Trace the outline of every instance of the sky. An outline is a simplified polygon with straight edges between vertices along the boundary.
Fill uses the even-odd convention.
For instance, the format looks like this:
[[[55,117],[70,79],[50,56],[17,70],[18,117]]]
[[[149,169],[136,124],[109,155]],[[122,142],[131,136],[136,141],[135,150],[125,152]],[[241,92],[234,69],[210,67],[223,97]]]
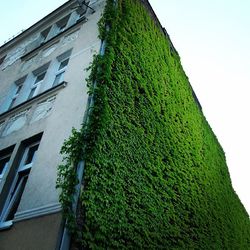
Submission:
[[[205,115],[225,151],[230,174],[234,188],[250,215],[250,97],[250,17],[249,13],[250,5],[250,0],[185,0],[149,0],[159,19],[168,32],[173,43],[181,58],[182,65],[201,104]],[[11,1],[0,1],[0,45],[7,40],[22,30],[26,29],[65,2],[65,0],[45,0],[41,1],[25,0],[13,0]]]

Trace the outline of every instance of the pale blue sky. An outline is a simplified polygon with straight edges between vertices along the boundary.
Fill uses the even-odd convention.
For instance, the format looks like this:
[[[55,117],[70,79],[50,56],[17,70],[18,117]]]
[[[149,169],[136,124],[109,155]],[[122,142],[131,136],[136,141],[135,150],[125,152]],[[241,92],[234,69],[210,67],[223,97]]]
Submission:
[[[250,0],[185,0],[149,0],[163,25],[167,30],[175,46],[181,57],[182,64],[200,101],[207,119],[212,127],[225,151],[234,188],[248,211],[250,213],[250,133],[250,59]],[[23,29],[27,28],[65,2],[64,0],[45,0],[41,1],[23,0],[2,1],[0,3],[0,44]]]

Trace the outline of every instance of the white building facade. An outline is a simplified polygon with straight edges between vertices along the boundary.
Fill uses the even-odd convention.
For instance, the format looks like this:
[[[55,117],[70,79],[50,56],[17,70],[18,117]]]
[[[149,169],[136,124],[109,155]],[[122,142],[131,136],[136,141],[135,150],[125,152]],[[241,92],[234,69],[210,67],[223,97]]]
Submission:
[[[85,71],[93,59],[93,55],[99,53],[102,43],[98,37],[98,23],[105,4],[105,0],[87,1],[80,1],[70,0],[12,40],[0,47],[0,246],[0,250],[29,249],[63,249],[62,238],[64,227],[59,199],[59,191],[55,188],[57,175],[57,167],[62,161],[60,150],[64,140],[68,138],[71,133],[72,127],[80,128],[87,105],[88,98],[86,82],[89,72]]]

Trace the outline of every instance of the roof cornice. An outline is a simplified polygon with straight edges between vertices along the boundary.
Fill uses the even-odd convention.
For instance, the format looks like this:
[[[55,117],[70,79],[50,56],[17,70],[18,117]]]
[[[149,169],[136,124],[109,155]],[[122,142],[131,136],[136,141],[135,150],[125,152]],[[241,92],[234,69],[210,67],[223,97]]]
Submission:
[[[46,25],[46,24],[50,22],[65,12],[70,8],[75,7],[77,4],[75,0],[70,0],[65,3],[53,11],[37,22],[12,39],[4,44],[0,47],[0,54],[1,54],[8,50],[16,44],[28,37],[32,34],[36,32]]]

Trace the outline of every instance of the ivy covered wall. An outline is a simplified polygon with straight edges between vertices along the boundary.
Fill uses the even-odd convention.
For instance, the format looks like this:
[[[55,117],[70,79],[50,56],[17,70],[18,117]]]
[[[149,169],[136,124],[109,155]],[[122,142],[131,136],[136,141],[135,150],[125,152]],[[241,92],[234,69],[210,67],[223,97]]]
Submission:
[[[223,151],[192,95],[192,90],[181,65],[179,56],[171,47],[170,42],[153,20],[140,0],[121,0],[115,1],[108,0],[105,12],[100,24],[101,37],[107,41],[105,56],[97,57],[93,63],[90,81],[98,82],[94,92],[94,106],[88,123],[79,134],[85,142],[82,156],[85,161],[84,185],[81,195],[81,212],[82,226],[78,230],[82,245],[87,249],[235,249],[250,249],[250,224],[248,216],[232,187]]]

